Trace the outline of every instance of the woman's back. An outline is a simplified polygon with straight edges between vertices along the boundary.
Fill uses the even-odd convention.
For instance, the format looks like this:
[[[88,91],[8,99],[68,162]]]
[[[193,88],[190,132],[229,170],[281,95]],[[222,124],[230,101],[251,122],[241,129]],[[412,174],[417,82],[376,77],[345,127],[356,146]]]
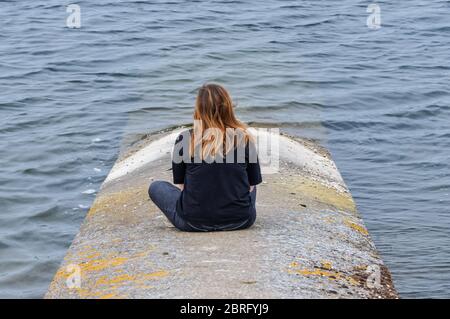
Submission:
[[[193,157],[178,163],[172,162],[174,184],[184,184],[184,188],[177,204],[177,212],[188,221],[194,225],[205,226],[216,228],[244,223],[253,215],[250,191],[250,185],[255,185],[261,182],[261,176],[259,162],[251,162],[249,144],[247,143],[243,152],[243,160],[239,160],[238,148],[233,149],[234,154],[227,159],[226,155],[222,162],[209,162],[203,161],[195,163]],[[187,134],[181,134],[175,143],[183,143],[183,137]],[[182,149],[175,147],[179,155],[183,156]]]

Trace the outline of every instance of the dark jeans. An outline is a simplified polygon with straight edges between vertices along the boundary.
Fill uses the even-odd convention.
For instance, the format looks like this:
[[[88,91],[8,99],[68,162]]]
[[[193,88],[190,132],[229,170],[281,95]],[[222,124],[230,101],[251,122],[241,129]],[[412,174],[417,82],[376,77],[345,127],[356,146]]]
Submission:
[[[180,216],[176,210],[177,202],[181,194],[181,190],[171,183],[164,181],[153,181],[150,186],[148,192],[151,199],[155,204],[165,215],[172,224],[178,229],[182,231],[189,231],[193,232],[198,231],[232,230],[244,229],[250,227],[254,222],[256,218],[256,211],[255,207],[256,199],[256,185],[250,194],[251,198],[252,212],[250,219],[246,222],[235,225],[228,225],[221,229],[213,228],[205,226],[193,225]]]

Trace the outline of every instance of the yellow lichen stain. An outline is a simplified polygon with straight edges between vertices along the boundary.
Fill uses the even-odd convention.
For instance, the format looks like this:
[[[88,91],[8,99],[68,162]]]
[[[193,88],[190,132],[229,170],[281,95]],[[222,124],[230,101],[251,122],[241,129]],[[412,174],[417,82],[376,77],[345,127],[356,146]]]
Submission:
[[[321,266],[323,269],[327,270],[331,270],[332,268],[332,263],[328,261],[322,261]]]
[[[119,299],[124,297],[121,297],[118,295],[114,293],[108,293],[110,294],[106,294],[99,297],[99,299]]]
[[[81,267],[81,271],[84,272],[100,271],[105,269],[107,268],[120,266],[124,264],[130,258],[124,257],[114,257],[116,258],[106,259],[95,259],[90,261],[84,262],[79,265]]]
[[[90,209],[87,216],[89,218],[93,216],[97,213],[102,211],[105,212],[112,211],[108,208],[113,207],[116,211],[118,207],[123,208],[123,204],[124,205],[131,203],[135,203],[146,200],[147,192],[140,191],[139,188],[134,189],[130,190],[126,190],[108,194],[103,194],[98,196],[93,204]]]
[[[148,252],[140,252],[142,253],[138,253],[135,255],[134,256],[138,258],[141,257],[145,257],[150,253]]]
[[[99,291],[97,292],[86,289],[85,289],[80,288],[76,289],[80,298],[89,299],[119,299],[124,298],[127,296],[122,296],[117,294],[113,292],[109,292]]]
[[[85,246],[81,248],[80,251],[78,251],[77,255],[79,258],[80,259],[92,259],[97,258],[101,256],[100,252],[89,245]]]
[[[323,261],[320,267],[315,267],[312,269],[303,268],[301,269],[288,269],[288,273],[306,276],[318,276],[327,278],[334,281],[344,281],[349,284],[355,286],[360,285],[353,277],[342,272],[333,270],[331,262]],[[291,268],[297,268],[292,266],[293,262],[290,265]],[[298,266],[297,262],[295,266]]]
[[[368,266],[366,265],[361,265],[353,267],[354,270],[357,271],[366,271]]]
[[[77,288],[76,291],[77,291],[80,298],[98,298],[104,294],[105,293],[99,292],[93,292],[87,289],[81,288]]]
[[[275,181],[271,182],[272,185],[278,185],[283,188],[283,192],[295,193],[300,195],[325,204],[330,205],[340,210],[351,212],[356,212],[356,206],[350,193],[344,193],[321,183],[317,181],[300,176],[289,176],[281,182]]]
[[[154,287],[147,285],[147,281],[167,276],[169,272],[165,270],[161,270],[150,273],[141,273],[133,275],[127,274],[123,274],[110,278],[107,276],[101,276],[93,283],[92,279],[88,279],[87,281],[82,281],[84,288],[75,288],[80,298],[96,298],[100,299],[125,298],[113,292],[120,287],[126,285],[133,285],[140,289],[150,289]]]
[[[112,278],[108,278],[107,276],[103,276],[96,280],[96,286],[101,285],[112,285],[124,282],[124,281],[128,281],[133,280],[133,277],[127,274],[121,274],[123,275],[116,276]]]
[[[92,259],[100,257],[102,255],[98,252],[96,253],[94,253],[86,256],[87,259]]]
[[[358,286],[360,285],[359,282],[352,277],[350,276],[348,276],[346,277],[348,282],[353,286]]]
[[[299,266],[298,262],[294,262],[296,261],[292,262],[291,262],[289,266],[290,267],[294,268]]]
[[[168,275],[169,274],[168,271],[163,270],[161,271],[154,272],[152,273],[144,274],[143,277],[144,280],[155,278],[164,277]]]
[[[119,285],[125,283],[129,283],[144,284],[146,281],[167,276],[170,272],[163,270],[150,273],[141,273],[133,275],[128,274],[124,274],[110,278],[103,276],[99,278],[96,282],[94,287],[96,288],[100,286],[110,286]]]
[[[55,275],[52,283],[60,280],[64,280],[67,279],[70,274],[71,273],[67,272],[65,268],[61,267],[56,273]]]
[[[345,220],[344,223],[349,227],[357,231],[362,234],[368,236],[366,235],[370,235],[369,234],[366,228],[358,224],[348,220]]]
[[[295,273],[306,276],[319,276],[326,277],[332,280],[334,280],[341,279],[342,275],[341,273],[333,271],[328,271],[320,269],[315,269],[311,270],[307,269],[298,269],[294,270],[289,270],[290,273]]]
[[[149,246],[148,250],[137,253],[129,257],[118,257],[113,253],[109,254],[104,257],[100,258],[101,253],[97,250],[88,245],[85,245],[82,250],[75,254],[71,253],[71,258],[65,258],[66,265],[75,265],[80,267],[81,275],[83,277],[89,272],[98,272],[110,267],[115,267],[120,266],[127,262],[130,259],[147,257],[155,248],[152,244]],[[63,266],[57,271],[52,282],[55,282],[61,280],[66,280],[74,271],[67,271],[67,266]],[[166,275],[162,272],[155,272],[157,273],[148,274],[146,275],[156,277]],[[113,271],[117,274],[123,272],[123,269],[116,269]],[[120,280],[121,276],[117,276],[116,280]],[[124,277],[126,281],[126,277]]]
[[[80,298],[100,298],[104,295],[113,298],[121,298],[122,296],[116,295],[112,296],[112,291],[123,285],[132,284],[139,289],[150,289],[155,287],[147,285],[148,281],[166,276],[170,273],[165,270],[161,270],[150,273],[142,273],[135,275],[130,275],[125,273],[126,267],[120,267],[132,259],[139,259],[143,262],[142,258],[146,257],[155,249],[155,245],[149,245],[147,249],[129,256],[119,256],[115,253],[106,254],[102,256],[100,248],[95,249],[89,245],[84,245],[81,250],[68,254],[69,258],[65,258],[65,266],[60,267],[56,273],[50,285],[50,291],[61,284],[65,287],[65,280],[74,273],[72,269],[66,266],[74,265],[79,267],[83,288],[74,288]],[[98,277],[102,271],[109,268],[113,268],[112,270],[115,276],[111,278],[104,276]]]
[[[86,261],[79,263],[72,263],[75,265],[80,267],[80,272],[82,277],[86,275],[86,273],[91,272],[95,272],[103,270],[110,267],[115,267],[123,265],[129,258],[123,257],[116,257],[109,259],[97,259]],[[68,271],[66,267],[61,267],[55,275],[54,280],[59,280],[63,279],[64,280],[68,278],[74,271]]]

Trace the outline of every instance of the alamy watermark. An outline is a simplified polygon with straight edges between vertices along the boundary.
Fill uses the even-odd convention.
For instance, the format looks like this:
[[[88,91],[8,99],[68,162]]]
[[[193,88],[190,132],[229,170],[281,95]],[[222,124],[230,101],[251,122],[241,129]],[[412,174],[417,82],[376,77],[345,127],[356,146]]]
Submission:
[[[75,4],[71,4],[66,7],[66,12],[70,14],[69,15],[66,20],[66,26],[69,28],[81,28],[81,9],[79,5]]]
[[[369,265],[366,270],[366,274],[367,272],[369,274],[366,280],[366,284],[368,288],[373,289],[380,289],[381,287],[381,270],[379,265]]]
[[[66,272],[69,274],[66,280],[66,286],[70,289],[77,289],[81,288],[81,268],[79,265],[75,264],[68,264],[66,268]]]
[[[374,3],[371,4],[369,4],[366,10],[366,12],[371,14],[367,17],[367,18],[366,22],[369,29],[377,30],[381,28],[381,9],[379,5]]]
[[[369,15],[367,18],[366,23],[368,28],[373,30],[377,30],[381,28],[381,9],[379,5],[375,3],[372,3],[367,6],[366,11]],[[66,19],[66,26],[72,29],[77,28],[81,28],[81,9],[80,5],[76,4],[69,4],[66,8],[66,12],[70,14]]]

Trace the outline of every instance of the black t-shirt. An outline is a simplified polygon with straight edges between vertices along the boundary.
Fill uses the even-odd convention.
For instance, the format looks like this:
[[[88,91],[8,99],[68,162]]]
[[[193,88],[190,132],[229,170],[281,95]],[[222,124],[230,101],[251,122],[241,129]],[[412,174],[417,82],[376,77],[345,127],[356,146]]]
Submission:
[[[252,210],[249,188],[262,182],[260,167],[256,153],[256,149],[253,143],[249,143],[240,149],[236,148],[230,152],[234,152],[234,159],[210,162],[201,161],[197,163],[185,153],[189,153],[188,142],[188,132],[184,132],[176,139],[172,163],[174,184],[184,184],[184,188],[177,204],[177,212],[187,221],[194,225],[214,227],[220,230],[221,226],[244,222],[250,218]],[[179,159],[174,161],[177,154]],[[180,157],[184,158],[180,162]]]

